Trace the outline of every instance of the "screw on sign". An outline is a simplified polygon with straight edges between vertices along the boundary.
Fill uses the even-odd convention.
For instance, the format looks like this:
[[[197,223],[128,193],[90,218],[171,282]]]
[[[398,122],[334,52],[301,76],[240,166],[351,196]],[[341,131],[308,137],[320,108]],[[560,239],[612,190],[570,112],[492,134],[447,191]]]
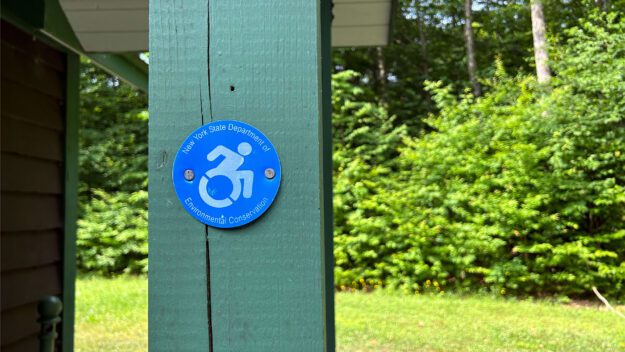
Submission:
[[[209,123],[192,132],[182,144],[176,156],[173,167],[172,176],[176,193],[184,208],[191,216],[210,226],[221,228],[232,228],[245,225],[257,219],[270,208],[279,190],[281,178],[281,167],[277,152],[274,146],[264,134],[254,127],[243,122],[232,120],[222,120]]]
[[[269,179],[273,179],[275,176],[275,170],[271,168],[267,168],[266,170],[265,168],[265,177]]]
[[[185,180],[190,181],[192,181],[194,179],[195,175],[194,176],[194,171],[190,169],[188,169],[184,171],[184,176]]]

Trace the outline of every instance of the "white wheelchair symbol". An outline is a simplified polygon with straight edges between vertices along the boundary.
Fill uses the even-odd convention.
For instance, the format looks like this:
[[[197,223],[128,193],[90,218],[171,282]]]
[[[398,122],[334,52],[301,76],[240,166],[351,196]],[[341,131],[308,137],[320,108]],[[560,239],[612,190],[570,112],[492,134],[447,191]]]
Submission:
[[[230,206],[239,199],[241,192],[244,198],[250,198],[252,195],[252,189],[254,173],[250,170],[237,170],[244,163],[244,156],[251,154],[252,148],[249,143],[243,142],[238,145],[237,153],[229,149],[222,145],[218,146],[207,155],[208,161],[213,161],[220,156],[224,156],[224,160],[216,167],[206,172],[201,178],[199,184],[199,193],[202,200],[210,206],[217,208],[222,208]],[[208,183],[209,179],[216,176],[225,176],[232,182],[232,190],[230,195],[223,199],[214,199],[208,192]],[[243,187],[241,187],[241,179],[243,182]]]

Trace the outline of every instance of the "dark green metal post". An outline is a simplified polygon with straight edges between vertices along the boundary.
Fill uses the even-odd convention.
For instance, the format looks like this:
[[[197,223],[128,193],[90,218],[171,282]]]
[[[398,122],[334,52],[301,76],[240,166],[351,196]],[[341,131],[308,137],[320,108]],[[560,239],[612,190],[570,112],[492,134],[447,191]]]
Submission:
[[[48,296],[39,301],[38,310],[40,317],[38,321],[41,325],[41,331],[39,336],[40,342],[40,352],[54,352],[55,341],[58,336],[56,329],[56,325],[61,321],[60,315],[63,306],[61,300],[55,296]]]

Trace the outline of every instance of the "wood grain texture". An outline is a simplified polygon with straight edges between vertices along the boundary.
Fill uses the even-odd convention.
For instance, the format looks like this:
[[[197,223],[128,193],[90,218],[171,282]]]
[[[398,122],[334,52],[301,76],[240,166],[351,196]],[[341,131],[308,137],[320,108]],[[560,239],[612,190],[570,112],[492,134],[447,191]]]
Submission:
[[[76,33],[83,32],[87,33],[90,32],[145,32],[148,27],[148,7],[141,9],[108,9],[86,10],[77,10],[65,11],[68,19]]]
[[[370,26],[366,26],[360,27],[356,26],[346,27],[334,27],[332,31],[332,47],[339,47],[370,46],[387,46],[389,30],[387,25],[372,25]]]
[[[41,159],[48,161],[61,162],[64,155],[62,146],[63,142],[62,134],[57,131],[45,128],[12,118],[7,115],[3,115],[0,124],[0,148],[3,153],[12,153],[17,155]],[[5,86],[2,86],[3,89],[11,89]]]
[[[246,228],[224,231],[209,228],[208,233],[210,247],[212,328],[214,351],[326,351],[325,332],[327,326],[324,295],[326,270],[323,260],[324,228],[322,214],[321,183],[322,125],[320,2],[307,0],[252,1],[211,0],[210,5],[210,69],[211,103],[214,120],[233,119],[244,121],[262,130],[276,147],[282,164],[282,186],[274,204],[264,216]]]
[[[326,100],[322,99],[321,8],[318,2],[301,0],[247,1],[238,0],[182,1],[151,0],[150,5],[150,205],[149,347],[153,351],[208,351],[212,342],[212,351],[316,351],[333,350],[332,298],[331,281],[331,229],[327,194],[329,178],[322,176],[323,155],[328,155],[322,144],[327,138],[328,126],[323,124]],[[251,225],[235,230],[208,229],[210,268],[210,327],[206,267],[206,228],[184,212],[175,195],[171,179],[171,166],[175,153],[188,133],[204,123],[222,119],[235,119],[250,123],[264,132],[276,147],[282,163],[283,176],[281,189],[274,204],[265,215]]]
[[[383,2],[357,3],[336,3],[333,9],[333,13],[335,17],[332,24],[336,27],[353,26],[362,27],[366,27],[374,25],[388,25],[390,21],[390,15],[391,1],[385,1]]]
[[[40,324],[37,321],[39,317],[37,309],[37,302],[33,302],[16,308],[3,311],[0,318],[0,331],[3,342],[2,350],[4,351],[7,345],[11,345],[32,335],[37,335],[41,328]]]
[[[36,193],[61,195],[63,188],[61,164],[58,162],[54,162],[7,153],[0,153],[2,160],[2,166],[14,171],[5,173],[0,181],[0,190],[3,192],[15,192]],[[48,147],[44,145],[39,148],[45,148]]]
[[[16,342],[6,346],[3,346],[2,351],[5,352],[16,352],[33,351],[37,351],[40,345],[40,341],[38,337],[38,333],[34,333]]]
[[[2,61],[0,70],[1,94],[0,114],[1,118],[0,153],[2,162],[0,189],[1,292],[0,307],[2,313],[0,347],[1,351],[29,351],[38,349],[36,303],[44,296],[62,293],[63,218],[66,211],[63,207],[64,184],[63,179],[66,92],[65,91],[67,55],[2,20],[0,27]]]
[[[146,51],[148,47],[148,0],[61,0],[60,3],[65,12],[72,27],[79,39],[84,49],[88,52],[128,52]],[[388,35],[392,15],[391,10],[393,6],[391,0],[334,0],[334,11],[333,31],[337,34],[333,39],[333,45],[339,47],[368,46],[383,46],[388,44]]]
[[[64,74],[59,72],[47,65],[41,64],[42,60],[30,54],[9,46],[2,47],[2,58],[0,66],[3,78],[20,84],[31,89],[58,99],[64,99],[65,93],[65,79]]]
[[[0,261],[2,272],[39,266],[59,262],[61,259],[61,249],[59,244],[62,240],[61,235],[59,230],[48,230],[50,231],[32,232],[1,233],[1,239],[2,245],[0,249],[1,257]]]
[[[9,118],[24,122],[27,126],[21,126],[26,128],[31,125],[55,131],[63,131],[64,127],[63,111],[61,99],[55,98],[23,85],[22,82],[9,80],[2,76],[1,85],[2,89],[0,94],[2,105],[2,124],[5,125],[5,119]],[[4,126],[2,126],[3,135],[9,131],[4,131]],[[59,146],[54,148],[59,151]],[[24,131],[22,134],[28,132]]]
[[[57,229],[63,227],[62,216],[62,200],[59,196],[22,193],[8,193],[2,192],[2,207],[0,211],[2,222],[0,226],[2,232],[11,232],[37,230]]]
[[[86,52],[105,52],[110,53],[141,52],[148,51],[148,32],[144,31],[139,31],[135,32],[77,32],[76,34]]]
[[[171,173],[172,163],[179,146],[189,133],[201,125],[203,114],[208,119],[208,23],[207,2],[196,0],[190,1],[150,0],[150,78],[149,97],[150,101],[149,144],[149,350],[154,351],[209,351],[208,298],[206,268],[206,239],[205,227],[187,214],[177,200],[172,184]]]
[[[2,287],[0,288],[2,300],[0,304],[2,311],[20,306],[28,303],[37,302],[43,297],[50,295],[57,295],[61,293],[61,270],[59,265],[54,264],[2,273]]]
[[[97,10],[104,9],[108,10],[113,9],[148,9],[148,0],[60,0],[59,2],[63,9],[67,11],[76,10]]]
[[[2,51],[9,50],[9,51],[16,50],[20,52],[25,53],[39,64],[48,66],[61,73],[65,73],[65,58],[63,53],[48,45],[46,45],[36,37],[2,20],[0,27],[2,34]]]

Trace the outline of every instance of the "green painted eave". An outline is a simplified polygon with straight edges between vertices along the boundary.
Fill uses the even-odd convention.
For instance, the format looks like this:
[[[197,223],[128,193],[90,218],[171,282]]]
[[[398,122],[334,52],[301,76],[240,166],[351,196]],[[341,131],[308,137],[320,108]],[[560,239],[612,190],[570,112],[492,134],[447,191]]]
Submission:
[[[63,10],[57,0],[45,0],[44,17],[44,27],[40,29],[41,32],[59,43],[68,49],[77,53],[83,54],[83,49],[70,24]]]
[[[118,77],[137,88],[145,92],[148,92],[148,75],[147,71],[148,67],[146,63],[141,60],[137,55],[127,54],[109,54],[93,53],[87,55],[94,63],[106,71]]]
[[[3,0],[1,4],[1,15],[3,19],[40,38],[58,47],[90,58],[95,64],[126,82],[139,89],[148,92],[148,65],[138,57],[137,53],[126,53],[122,54],[116,53],[86,53],[75,34],[58,0],[34,0],[30,1],[18,0]]]

